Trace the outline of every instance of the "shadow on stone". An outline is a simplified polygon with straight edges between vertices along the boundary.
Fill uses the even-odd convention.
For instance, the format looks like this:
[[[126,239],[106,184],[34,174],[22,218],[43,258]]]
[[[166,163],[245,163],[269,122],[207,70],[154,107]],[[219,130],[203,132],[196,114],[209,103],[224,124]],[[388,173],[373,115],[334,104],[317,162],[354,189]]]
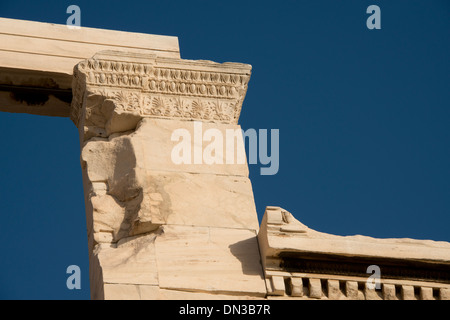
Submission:
[[[241,262],[242,270],[245,275],[259,275],[262,280],[263,278],[263,273],[260,256],[258,245],[256,237],[252,237],[241,241],[239,241],[233,244],[229,245],[230,252]]]

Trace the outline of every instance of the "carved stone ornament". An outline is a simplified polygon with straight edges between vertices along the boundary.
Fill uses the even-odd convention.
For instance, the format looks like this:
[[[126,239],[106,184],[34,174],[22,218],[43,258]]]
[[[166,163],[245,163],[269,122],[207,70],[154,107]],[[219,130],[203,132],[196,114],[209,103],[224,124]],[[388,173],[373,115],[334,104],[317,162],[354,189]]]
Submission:
[[[197,61],[158,57],[154,55],[141,55],[110,51],[98,53],[92,58],[81,62],[74,67],[73,96],[71,114],[71,118],[78,127],[84,123],[85,133],[90,132],[87,138],[94,136],[107,136],[112,133],[129,130],[143,117],[171,118],[233,124],[238,122],[251,72],[251,65],[236,63],[217,63],[209,61]]]

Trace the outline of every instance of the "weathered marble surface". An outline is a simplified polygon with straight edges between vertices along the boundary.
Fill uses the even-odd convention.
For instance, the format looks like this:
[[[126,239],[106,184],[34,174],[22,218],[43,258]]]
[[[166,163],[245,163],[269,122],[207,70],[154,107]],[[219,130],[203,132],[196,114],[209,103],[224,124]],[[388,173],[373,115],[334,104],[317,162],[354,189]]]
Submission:
[[[339,236],[319,232],[309,228],[293,217],[291,213],[279,207],[267,207],[258,234],[258,238],[269,299],[322,299],[345,300],[447,300],[450,287],[450,243],[441,241],[406,239],[379,239],[363,236]],[[373,273],[367,271],[369,266],[378,266],[380,271],[379,288],[373,288],[368,281]]]
[[[219,64],[207,61],[194,61],[107,51],[77,65],[74,74],[74,99],[72,103],[72,120],[78,125],[80,133],[81,153],[90,249],[92,297],[98,299],[107,298],[133,297],[147,299],[168,297],[181,298],[194,296],[185,292],[197,292],[198,297],[265,297],[266,291],[256,235],[259,226],[240,128],[237,124],[250,73],[250,66],[241,64]],[[190,149],[200,148],[202,154],[208,143],[203,142],[202,133],[212,129],[224,137],[230,130],[236,134],[232,152],[244,154],[244,162],[225,163],[230,146],[225,145],[218,151],[215,164],[177,163],[172,159],[172,151],[178,141],[171,136],[177,130],[183,130],[191,136]],[[201,123],[200,141],[196,138]]]

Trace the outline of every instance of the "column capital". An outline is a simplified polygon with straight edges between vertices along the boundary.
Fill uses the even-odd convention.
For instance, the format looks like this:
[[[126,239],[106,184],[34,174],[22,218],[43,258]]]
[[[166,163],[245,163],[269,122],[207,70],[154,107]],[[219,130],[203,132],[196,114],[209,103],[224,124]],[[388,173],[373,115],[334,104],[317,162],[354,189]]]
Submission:
[[[146,117],[167,118],[233,124],[238,122],[251,72],[251,65],[236,63],[218,63],[201,60],[189,60],[161,57],[155,55],[105,51],[79,63],[74,67],[73,90],[73,97],[71,109],[71,118],[78,127],[84,126],[89,133],[87,139],[93,136],[108,136],[112,133],[133,129],[139,120]]]

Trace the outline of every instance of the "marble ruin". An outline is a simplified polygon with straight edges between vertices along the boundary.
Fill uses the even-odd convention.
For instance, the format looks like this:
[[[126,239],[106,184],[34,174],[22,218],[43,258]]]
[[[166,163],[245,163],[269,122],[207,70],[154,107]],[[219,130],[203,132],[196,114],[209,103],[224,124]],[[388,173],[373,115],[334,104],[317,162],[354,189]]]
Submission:
[[[64,117],[70,117],[79,130],[82,172],[85,197],[92,299],[327,299],[450,300],[450,243],[407,239],[377,239],[361,236],[344,237],[326,234],[310,229],[282,208],[268,206],[259,226],[247,164],[173,164],[171,151],[175,143],[171,138],[172,131],[181,128],[193,133],[195,121],[201,121],[205,128],[214,128],[222,132],[228,129],[240,129],[238,122],[251,74],[251,65],[181,59],[177,37],[171,37],[86,28],[71,30],[65,26],[0,18],[0,35],[3,39],[0,50],[0,111]],[[382,271],[378,289],[368,285],[367,267],[376,264]]]

